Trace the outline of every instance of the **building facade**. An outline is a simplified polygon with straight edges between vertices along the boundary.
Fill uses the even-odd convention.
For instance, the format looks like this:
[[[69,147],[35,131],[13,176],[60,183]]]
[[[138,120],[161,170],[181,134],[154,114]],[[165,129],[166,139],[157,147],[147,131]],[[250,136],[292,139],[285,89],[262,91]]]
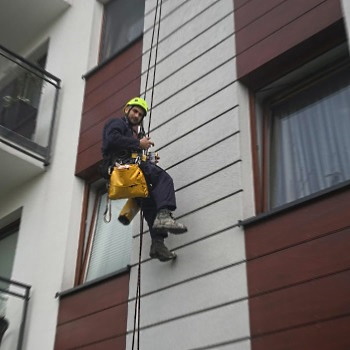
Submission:
[[[156,0],[30,0],[24,4],[16,0],[0,6],[0,160],[0,348],[6,350],[131,349],[138,341],[140,349],[205,350],[349,349],[349,261],[350,145],[347,135],[350,125],[350,76],[348,42],[350,7],[346,0]],[[150,239],[147,226],[143,228],[138,217],[125,227],[117,219],[125,200],[112,201],[112,221],[105,223],[106,187],[99,174],[103,125],[112,117],[120,117],[126,100],[139,95],[144,96],[153,107],[144,122],[160,155],[160,164],[174,179],[178,207],[174,215],[189,227],[188,234],[168,236],[167,245],[179,255],[175,261],[163,263],[149,258]],[[140,290],[140,327],[134,326],[135,304],[138,286]],[[142,246],[139,271],[140,242]]]

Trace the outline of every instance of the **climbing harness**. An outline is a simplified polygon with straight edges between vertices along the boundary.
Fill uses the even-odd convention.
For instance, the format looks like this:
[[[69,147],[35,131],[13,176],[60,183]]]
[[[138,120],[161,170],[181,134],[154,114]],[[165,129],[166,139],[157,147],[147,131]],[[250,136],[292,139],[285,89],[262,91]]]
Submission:
[[[161,19],[161,14],[162,4],[163,0],[157,0],[153,25],[151,45],[149,56],[148,65],[146,76],[145,86],[143,99],[145,100],[146,98],[148,82],[151,65],[151,60],[153,48],[154,37],[156,24],[158,14],[158,26],[156,43],[155,48],[155,57],[153,74],[153,78],[151,90],[152,91],[150,103],[148,124],[147,135],[149,137],[151,122],[153,102],[156,71],[158,51]],[[144,215],[141,209],[140,218],[140,233],[139,256],[138,265],[137,284],[135,301],[134,316],[133,330],[132,341],[132,350],[134,350],[136,331],[137,333],[137,350],[141,349],[140,348],[140,331],[141,321],[140,317],[141,305],[141,267],[142,251],[143,237]],[[143,120],[141,126],[141,130],[145,135],[143,127]],[[159,16],[158,13],[158,8],[159,10]]]

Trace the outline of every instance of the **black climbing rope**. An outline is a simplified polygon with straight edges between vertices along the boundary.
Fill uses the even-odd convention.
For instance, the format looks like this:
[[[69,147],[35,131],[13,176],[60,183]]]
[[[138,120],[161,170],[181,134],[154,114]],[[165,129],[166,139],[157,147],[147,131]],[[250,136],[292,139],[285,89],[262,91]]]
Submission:
[[[161,16],[162,4],[163,0],[160,0],[159,15],[159,21],[157,33],[157,38],[155,50],[155,60],[153,74],[153,79],[152,83],[150,109],[148,127],[147,132],[147,136],[149,136],[151,124],[152,111],[153,107],[154,91],[156,72],[158,56],[159,38],[160,32]],[[146,84],[144,94],[146,98],[147,86]],[[149,72],[150,67],[149,65],[147,74],[148,76]],[[155,27],[156,21],[155,23],[154,21],[154,29]],[[158,0],[157,1],[157,9],[158,7]],[[151,52],[150,54],[150,59],[151,57]],[[147,85],[147,81],[146,79],[146,83]],[[153,45],[153,44],[154,43],[150,44]],[[149,63],[150,65],[150,60]]]
[[[150,73],[154,39],[155,33],[155,29],[157,21],[157,14],[159,19],[158,22],[158,26],[156,42],[155,47],[155,58],[152,84],[151,91],[152,92],[151,97],[149,111],[149,117],[147,133],[147,137],[149,137],[151,123],[153,102],[156,71],[158,54],[159,39],[161,19],[161,12],[162,4],[163,0],[157,0],[153,25],[152,35],[151,42],[151,46],[149,56],[148,65],[146,75],[144,94],[143,98],[146,99],[148,82]],[[142,248],[143,241],[144,221],[144,215],[141,209],[140,216],[140,235],[139,256],[138,265],[137,284],[135,301],[134,314],[133,332],[132,341],[132,350],[134,350],[135,342],[135,336],[137,331],[137,350],[141,349],[140,348],[140,330],[141,320],[140,316],[141,312],[141,270]],[[145,135],[143,124],[141,126],[141,132]],[[158,8],[159,10],[159,16],[158,13]]]

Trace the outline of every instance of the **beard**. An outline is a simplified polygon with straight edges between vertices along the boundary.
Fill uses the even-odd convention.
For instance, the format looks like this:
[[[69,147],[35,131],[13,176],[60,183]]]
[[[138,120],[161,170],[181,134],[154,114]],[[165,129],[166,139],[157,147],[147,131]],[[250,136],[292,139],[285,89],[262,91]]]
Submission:
[[[133,117],[129,116],[128,118],[130,123],[131,124],[135,126],[137,125],[141,125],[140,124],[142,121],[142,119],[140,119],[137,117]]]

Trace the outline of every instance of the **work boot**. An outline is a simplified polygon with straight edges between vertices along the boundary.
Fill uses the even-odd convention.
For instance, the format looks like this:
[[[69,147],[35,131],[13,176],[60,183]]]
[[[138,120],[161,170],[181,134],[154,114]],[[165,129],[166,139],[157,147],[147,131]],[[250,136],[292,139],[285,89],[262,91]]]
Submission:
[[[151,258],[155,258],[163,262],[175,259],[177,255],[173,252],[169,251],[169,250],[165,245],[163,241],[164,240],[153,239],[152,242],[150,250],[150,256]]]
[[[174,234],[179,234],[187,232],[187,227],[183,224],[176,222],[174,218],[173,218],[170,210],[166,209],[161,209],[158,213],[154,221],[153,228],[153,230],[158,231],[167,231]]]

